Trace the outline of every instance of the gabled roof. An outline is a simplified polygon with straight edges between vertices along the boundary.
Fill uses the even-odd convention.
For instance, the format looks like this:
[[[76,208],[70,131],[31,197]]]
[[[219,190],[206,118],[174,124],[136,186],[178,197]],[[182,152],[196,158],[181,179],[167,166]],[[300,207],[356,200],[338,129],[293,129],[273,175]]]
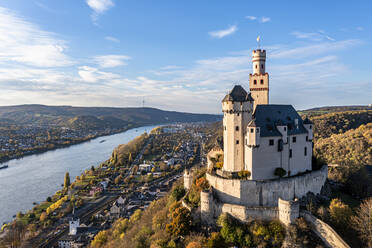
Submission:
[[[251,96],[251,94],[246,92],[243,87],[239,85],[235,85],[233,89],[230,92],[230,93],[226,95],[222,101],[234,101],[241,102],[250,101],[254,101],[254,100]]]
[[[307,131],[303,125],[302,119],[292,105],[278,105],[269,104],[265,105],[257,105],[253,116],[255,124],[260,127],[261,137],[281,136],[281,133],[277,130],[276,126],[280,123],[280,125],[284,125],[288,127],[287,131],[288,135],[293,135],[298,134],[307,133]],[[295,123],[295,119],[298,119],[298,128],[296,128]]]

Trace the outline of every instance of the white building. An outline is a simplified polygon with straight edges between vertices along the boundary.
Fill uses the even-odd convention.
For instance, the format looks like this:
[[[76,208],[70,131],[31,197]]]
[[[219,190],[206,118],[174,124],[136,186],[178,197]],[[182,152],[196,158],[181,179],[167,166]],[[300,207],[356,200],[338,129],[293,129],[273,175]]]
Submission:
[[[258,49],[253,51],[253,74],[250,74],[250,94],[240,85],[235,86],[230,93],[226,95],[222,102],[222,110],[224,114],[223,121],[224,153],[224,161],[223,170],[232,174],[248,170],[250,175],[249,179],[256,180],[263,180],[277,178],[274,172],[280,168],[286,171],[287,176],[294,175],[311,169],[312,151],[312,125],[309,120],[303,121],[294,108],[290,105],[277,105],[269,104],[269,83],[268,75],[265,71],[266,51]]]
[[[249,75],[249,93],[240,85],[235,86],[222,100],[223,122],[223,148],[215,147],[208,154],[208,170],[206,177],[211,187],[209,192],[201,192],[201,212],[203,222],[210,224],[224,211],[244,221],[254,218],[269,219],[278,218],[287,224],[297,217],[299,205],[297,200],[309,193],[319,194],[327,178],[327,166],[312,172],[312,155],[313,125],[308,119],[303,120],[291,105],[285,105],[269,104],[269,74],[265,71],[266,50],[257,49],[252,52],[253,73]],[[223,167],[217,166],[217,160],[223,153]]]

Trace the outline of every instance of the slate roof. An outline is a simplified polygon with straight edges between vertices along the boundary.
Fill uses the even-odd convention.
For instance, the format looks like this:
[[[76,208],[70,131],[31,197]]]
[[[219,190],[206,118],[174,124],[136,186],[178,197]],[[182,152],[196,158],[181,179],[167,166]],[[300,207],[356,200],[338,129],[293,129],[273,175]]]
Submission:
[[[254,101],[254,100],[251,96],[251,94],[246,92],[243,87],[239,85],[235,85],[233,89],[230,92],[230,93],[226,95],[222,101],[234,101],[241,102],[250,101]]]
[[[285,125],[288,127],[287,131],[288,135],[293,135],[307,133],[307,131],[303,125],[302,119],[292,105],[279,105],[269,104],[267,105],[257,105],[257,106],[253,115],[253,119],[256,126],[260,127],[260,136],[263,137],[277,136],[281,136],[281,133],[277,130],[276,126],[280,123],[280,125]],[[298,119],[298,128],[295,127],[295,119]]]

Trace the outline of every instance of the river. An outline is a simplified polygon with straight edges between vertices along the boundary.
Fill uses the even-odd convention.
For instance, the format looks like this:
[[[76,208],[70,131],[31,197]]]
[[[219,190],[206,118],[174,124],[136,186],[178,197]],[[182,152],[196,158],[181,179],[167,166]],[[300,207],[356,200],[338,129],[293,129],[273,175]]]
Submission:
[[[3,164],[9,164],[8,168],[0,170],[0,228],[3,222],[11,221],[13,215],[20,211],[25,212],[33,207],[33,202],[38,202],[45,201],[47,197],[53,195],[57,190],[61,189],[64,179],[64,175],[68,171],[72,181],[86,169],[90,168],[92,165],[96,166],[109,158],[114,148],[120,144],[126,143],[145,132],[149,132],[157,126],[146,126],[128,130],[124,132],[112,135],[99,137],[86,142],[59,149],[54,150],[39,154],[27,156],[20,159],[13,159]]]

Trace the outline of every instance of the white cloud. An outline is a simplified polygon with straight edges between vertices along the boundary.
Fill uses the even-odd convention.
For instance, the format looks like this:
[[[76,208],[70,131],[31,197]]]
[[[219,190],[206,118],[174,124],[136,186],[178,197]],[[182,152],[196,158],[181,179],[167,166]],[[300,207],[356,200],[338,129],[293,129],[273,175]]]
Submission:
[[[209,35],[215,38],[218,38],[219,39],[224,37],[227,36],[231,35],[237,31],[238,29],[236,25],[233,25],[226,29],[222,30],[213,31],[209,32]]]
[[[79,69],[78,73],[82,80],[86,82],[93,83],[95,83],[101,80],[106,81],[107,81],[120,78],[120,75],[108,72],[104,72],[99,70],[96,68],[88,66],[80,66]]]
[[[86,0],[86,2],[91,9],[98,14],[100,14],[106,11],[115,5],[114,4],[112,1],[113,0]]]
[[[93,23],[97,25],[97,20],[99,15],[102,14],[106,11],[115,6],[114,2],[111,0],[86,0],[87,5],[93,10],[93,12],[91,16]]]
[[[254,20],[258,19],[257,18],[256,16],[246,16],[245,18],[253,21]]]
[[[313,41],[320,41],[324,40],[335,41],[335,39],[326,34],[326,32],[322,30],[317,31],[319,32],[308,32],[310,33],[295,31],[291,33],[290,34],[294,36],[298,39],[305,39]]]
[[[261,17],[260,21],[261,23],[265,23],[271,21],[271,18],[269,17],[263,17],[265,16]]]
[[[353,39],[351,40],[347,40],[332,42],[325,42],[317,44],[310,44],[305,46],[290,48],[286,46],[270,51],[271,54],[269,56],[273,58],[304,58],[321,54],[343,50],[362,44],[361,40]]]
[[[12,63],[16,62],[21,64],[42,67],[52,67],[72,65],[74,63],[70,57],[65,54],[67,47],[66,42],[57,38],[55,34],[42,30],[37,26],[27,21],[23,18],[18,16],[14,13],[4,8],[0,7],[0,34],[1,32],[0,41],[0,63]]]
[[[105,39],[106,40],[117,43],[120,43],[120,40],[114,37],[110,36],[106,36]]]
[[[97,64],[102,68],[109,68],[127,65],[126,61],[130,60],[131,58],[131,57],[124,55],[104,55],[100,56],[96,56],[92,59],[95,61],[93,62]]]

